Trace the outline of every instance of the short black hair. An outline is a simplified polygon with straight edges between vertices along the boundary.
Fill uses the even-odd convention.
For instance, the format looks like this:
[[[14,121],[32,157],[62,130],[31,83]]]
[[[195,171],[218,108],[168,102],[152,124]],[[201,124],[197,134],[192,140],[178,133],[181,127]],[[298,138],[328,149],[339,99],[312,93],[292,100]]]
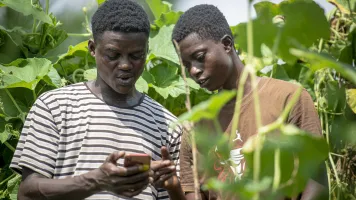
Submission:
[[[131,32],[143,32],[148,36],[150,32],[150,23],[147,14],[141,6],[135,2],[128,0],[107,0],[97,9],[92,18],[92,22],[91,23],[94,40],[98,39],[105,31]]]
[[[221,11],[215,6],[206,4],[200,4],[202,5],[197,5],[187,10],[179,19],[174,28],[172,36],[172,40],[179,42],[192,33],[196,33],[203,39],[211,39],[217,41],[221,39],[225,35],[229,35],[233,38],[231,30],[229,25],[225,17]]]

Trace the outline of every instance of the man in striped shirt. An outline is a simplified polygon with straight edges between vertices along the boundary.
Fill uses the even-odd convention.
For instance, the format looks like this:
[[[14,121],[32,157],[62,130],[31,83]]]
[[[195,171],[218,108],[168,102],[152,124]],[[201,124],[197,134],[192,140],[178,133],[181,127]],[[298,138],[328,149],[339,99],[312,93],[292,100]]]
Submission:
[[[182,130],[178,127],[172,130],[169,125],[176,120],[174,116],[155,101],[135,89],[135,83],[143,71],[148,47],[148,41],[150,26],[147,15],[139,5],[128,0],[108,0],[96,11],[92,19],[92,25],[94,40],[90,40],[88,44],[91,55],[95,57],[98,72],[96,81],[76,84],[45,93],[38,98],[28,115],[10,167],[23,175],[23,179],[19,190],[18,199],[103,199],[108,200],[133,198],[138,199],[183,199],[184,197],[177,177],[179,173],[179,152]],[[126,153],[143,153],[152,155],[151,169],[147,170],[143,166],[123,167],[123,158]]]

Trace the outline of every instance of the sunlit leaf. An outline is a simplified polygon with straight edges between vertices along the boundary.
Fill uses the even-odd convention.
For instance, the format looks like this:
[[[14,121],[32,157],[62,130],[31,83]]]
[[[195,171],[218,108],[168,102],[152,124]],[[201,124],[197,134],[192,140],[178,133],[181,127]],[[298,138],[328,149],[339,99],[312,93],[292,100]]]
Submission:
[[[83,72],[84,78],[84,79],[88,81],[95,80],[97,77],[97,69],[87,69],[89,70],[85,70],[84,74]]]
[[[58,63],[59,61],[68,57],[74,56],[79,54],[80,55],[85,56],[88,51],[88,41],[84,41],[74,46],[70,45],[68,48],[68,49],[67,53],[65,53],[59,56],[59,58],[57,62]]]
[[[356,12],[356,0],[329,0],[327,1],[333,4],[343,13],[349,14],[351,9],[353,11],[351,12]]]
[[[11,200],[16,200],[17,198],[18,191],[22,176],[18,174],[16,174],[16,176],[8,181],[7,184],[7,189],[10,194],[9,195]]]
[[[212,96],[209,100],[202,102],[199,104],[193,107],[191,112],[189,112],[182,114],[179,118],[180,121],[184,121],[188,120],[193,122],[197,122],[203,119],[214,119],[218,114],[222,107],[230,100],[235,96],[236,92],[234,91],[224,91]]]
[[[48,73],[43,79],[45,81],[49,84],[58,88],[63,87],[61,86],[65,86],[62,84],[62,80],[56,69],[53,67],[51,67],[49,72]]]
[[[148,85],[148,84],[145,79],[141,78],[143,77],[141,75],[135,84],[135,87],[138,91],[143,93],[147,93],[149,88]]]
[[[356,112],[356,89],[348,89],[346,93],[347,95],[347,102],[351,109],[352,109],[355,114]]]
[[[52,66],[51,61],[43,58],[30,58],[28,59],[18,59],[14,61],[9,64],[4,65],[0,65],[0,76],[2,76],[2,80],[0,83],[0,89],[5,88],[24,87],[29,89],[34,90],[37,84],[42,78],[48,74]]]
[[[159,18],[154,21],[155,25],[157,25],[159,27],[168,26],[176,23],[181,15],[184,13],[182,12],[176,12],[172,11],[170,12],[161,14]]]
[[[311,134],[304,132],[292,125],[287,125],[282,127],[280,133],[268,133],[262,145],[260,165],[260,178],[269,177],[274,177],[274,171],[276,166],[274,165],[275,159],[275,153],[276,149],[280,149],[280,191],[289,197],[297,195],[303,190],[308,180],[316,173],[320,166],[327,157],[328,153],[328,145],[323,137],[317,137]],[[262,142],[261,137],[253,136],[248,139],[243,148],[243,151],[245,156],[247,169],[248,173],[247,176],[252,178],[254,168],[252,167],[254,162],[253,156],[259,142]]]
[[[21,13],[26,16],[31,15],[35,18],[35,19],[40,20],[46,23],[52,24],[52,20],[49,15],[46,14],[40,6],[41,5],[35,4],[37,5],[32,4],[32,1],[28,0],[0,0],[0,4],[3,4]]]
[[[146,1],[150,8],[155,18],[155,19],[159,19],[161,14],[166,13],[170,11],[171,11],[172,4],[169,3],[165,1],[159,0],[146,0]]]
[[[159,30],[158,34],[157,34],[149,39],[150,47],[150,54],[152,54],[157,57],[163,58],[171,61],[177,64],[179,64],[179,60],[171,39],[173,29],[174,25],[169,25],[171,26],[164,26]]]
[[[338,72],[344,77],[351,82],[355,83],[356,85],[356,70],[351,66],[336,61],[330,57],[316,53],[303,50],[295,49],[290,49],[290,53],[298,57],[301,57],[307,59],[311,64],[311,68],[314,70],[320,69],[328,67],[334,69]]]
[[[100,5],[106,1],[107,0],[96,0],[98,4],[99,5]]]

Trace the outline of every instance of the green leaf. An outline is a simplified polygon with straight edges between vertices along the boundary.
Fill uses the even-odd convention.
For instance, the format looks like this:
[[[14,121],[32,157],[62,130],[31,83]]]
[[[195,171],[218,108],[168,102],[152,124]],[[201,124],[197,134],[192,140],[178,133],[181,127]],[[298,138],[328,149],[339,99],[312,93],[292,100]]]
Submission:
[[[257,57],[263,57],[261,49],[263,43],[264,44],[272,49],[274,42],[274,41],[278,34],[277,33],[277,28],[272,22],[272,17],[271,15],[270,17],[268,12],[264,12],[261,16],[254,20],[253,20],[252,24],[253,28],[253,55]],[[234,27],[231,27],[235,41],[240,48],[244,51],[246,52],[247,50],[247,36],[248,38],[247,31],[247,23],[242,23]]]
[[[141,77],[143,76],[140,76],[135,85],[135,87],[138,91],[143,93],[147,93],[149,88],[148,85],[148,84],[144,78]]]
[[[95,80],[97,76],[97,70],[96,68],[94,69],[89,69],[85,71],[83,75],[84,75],[84,79],[88,81],[93,80]]]
[[[39,33],[34,33],[26,34],[22,36],[22,41],[24,48],[26,48],[30,53],[35,55],[37,54],[44,55],[50,50],[55,48],[59,45],[68,37],[67,33],[63,30],[50,24],[45,23],[41,25],[41,29]]]
[[[235,96],[236,92],[234,91],[224,91],[212,96],[209,100],[202,102],[199,104],[193,107],[191,112],[187,112],[181,115],[179,118],[180,121],[184,121],[188,120],[192,122],[197,122],[203,119],[212,119],[216,118],[221,108],[230,100]]]
[[[4,118],[0,118],[0,142],[1,144],[7,141],[9,138],[11,134],[10,130],[9,132],[9,127],[8,127]]]
[[[83,57],[87,54],[88,50],[88,41],[84,41],[74,46],[70,45],[67,52],[59,56],[59,58],[56,63],[58,63],[60,61],[69,57],[77,56],[81,56]]]
[[[304,50],[294,49],[290,49],[290,53],[298,57],[302,57],[308,60],[311,64],[311,69],[316,70],[328,67],[334,69],[338,72],[345,78],[351,82],[355,84],[356,84],[356,71],[352,66],[335,61],[333,58],[328,57],[324,55],[318,54],[313,52],[309,52]]]
[[[5,88],[24,87],[29,89],[34,90],[38,82],[46,76],[49,72],[52,66],[51,61],[44,58],[29,58],[27,59],[18,59],[14,61],[9,64],[4,65],[0,65],[0,76],[2,76],[2,81],[0,84],[0,89]]]
[[[157,34],[149,39],[150,47],[150,54],[152,54],[156,57],[163,58],[167,60],[171,61],[179,65],[179,59],[176,53],[175,49],[171,40],[171,36],[173,29],[174,25],[169,25],[171,26],[164,26],[159,30],[158,34]]]
[[[173,12],[164,13],[160,15],[159,19],[157,19],[153,22],[159,27],[168,26],[176,23],[181,15],[184,13],[180,11],[178,12],[171,11]]]
[[[97,0],[98,5],[100,5],[106,1],[107,0]]]
[[[159,19],[161,14],[166,13],[170,11],[171,11],[172,4],[169,3],[164,1],[158,0],[146,0],[146,2],[150,8],[155,18],[155,19]]]
[[[31,15],[36,19],[42,21],[46,23],[52,24],[52,20],[49,15],[46,14],[43,10],[39,4],[32,4],[32,1],[26,0],[0,0],[0,3],[5,5],[21,13],[26,16]]]
[[[259,2],[253,5],[257,15],[257,17],[262,17],[266,15],[266,11],[268,16],[273,16],[271,17],[281,14],[281,12],[278,4],[273,3],[268,1],[261,1],[263,2]]]
[[[288,49],[302,46],[308,48],[319,39],[322,38],[326,41],[330,35],[330,27],[323,10],[318,4],[313,1],[295,1],[290,3],[286,2],[282,2],[280,6],[282,13],[285,18],[285,24],[282,31],[280,44],[278,49],[278,53],[281,58],[285,61],[293,64],[298,58],[291,54]],[[296,12],[296,10],[304,11],[302,12]]]
[[[346,91],[347,97],[347,102],[350,107],[355,114],[356,112],[356,89],[349,89]]]
[[[270,177],[269,178],[274,177],[275,164],[275,152],[278,148],[280,151],[280,173],[280,192],[289,197],[298,195],[304,188],[307,182],[318,170],[320,166],[328,156],[328,145],[323,137],[317,137],[309,133],[304,132],[292,125],[286,125],[281,128],[281,133],[269,133],[263,141],[262,145],[260,165],[260,178]],[[252,179],[254,158],[254,153],[256,149],[256,145],[261,142],[261,137],[253,136],[248,139],[243,148],[243,152],[245,156],[247,169],[248,172],[247,177]]]
[[[181,78],[178,74],[177,76],[178,68],[179,67],[171,65],[167,62],[162,62],[162,63],[155,66],[149,70],[149,72],[154,78],[154,83],[150,83],[149,86],[155,89],[155,91],[161,95],[165,100],[169,97],[167,96],[177,97],[180,95],[185,93],[185,87],[183,78]]]
[[[52,66],[50,69],[50,71],[48,73],[43,79],[45,82],[57,88],[63,87],[64,86],[62,82],[62,80],[56,69]]]
[[[25,35],[25,33],[21,28],[17,27],[14,28],[10,30],[5,29],[4,27],[0,26],[0,63],[9,63],[14,60],[18,58],[20,56],[22,56],[22,50],[25,54],[26,50],[22,46],[22,40],[21,38],[24,33]]]
[[[356,0],[329,0],[327,1],[333,4],[343,13],[350,14],[350,8],[354,14],[355,11],[356,13]]]
[[[22,102],[15,99],[14,94],[11,93],[9,89],[8,91],[11,95],[12,94],[13,99],[14,97],[15,104],[13,101],[12,100],[8,94],[4,89],[0,89],[0,114],[1,114],[8,118],[21,118],[24,116],[21,116],[22,112],[27,112],[28,110],[28,109]],[[21,112],[19,111],[18,109],[15,105],[16,102],[17,106],[18,105]],[[20,94],[23,95],[25,98],[26,94],[24,93]]]
[[[16,176],[8,181],[7,184],[7,189],[10,194],[8,195],[10,195],[10,199],[12,200],[16,200],[17,198],[18,191],[21,180],[21,175],[17,174],[16,175]]]

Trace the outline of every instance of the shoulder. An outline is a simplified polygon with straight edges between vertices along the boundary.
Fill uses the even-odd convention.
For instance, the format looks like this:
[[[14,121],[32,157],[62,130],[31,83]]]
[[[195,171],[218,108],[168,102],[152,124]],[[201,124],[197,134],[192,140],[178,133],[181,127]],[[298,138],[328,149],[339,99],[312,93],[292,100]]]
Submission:
[[[78,83],[70,85],[60,88],[48,91],[40,95],[38,99],[44,103],[52,102],[59,99],[75,99],[82,95],[87,95],[91,93],[83,82],[80,83]]]
[[[260,81],[260,93],[264,96],[268,95],[267,96],[275,98],[275,99],[286,100],[290,99],[295,93],[298,89],[298,88],[303,86],[297,82],[290,82],[282,80],[271,78],[266,77],[262,77]],[[301,98],[311,98],[309,94],[305,88],[303,88],[302,91]]]
[[[158,114],[162,116],[167,120],[170,121],[177,121],[177,117],[163,106],[159,103],[153,99],[151,98],[147,95],[145,95],[145,96],[142,103],[144,105],[152,112]]]

